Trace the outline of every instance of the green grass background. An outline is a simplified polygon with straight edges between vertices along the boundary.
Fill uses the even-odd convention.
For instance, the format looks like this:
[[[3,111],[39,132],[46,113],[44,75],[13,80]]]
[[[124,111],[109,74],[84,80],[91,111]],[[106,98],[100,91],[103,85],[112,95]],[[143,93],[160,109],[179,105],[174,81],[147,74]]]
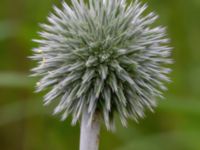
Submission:
[[[46,21],[46,17],[52,9],[52,4],[60,5],[58,0],[0,0],[0,150],[78,150],[79,140],[79,125],[71,127],[70,122],[70,118],[64,122],[60,122],[58,116],[51,116],[52,108],[43,107],[42,98],[44,93],[38,94],[33,93],[36,80],[28,77],[29,71],[35,64],[26,58],[31,54],[31,48],[36,46],[30,39],[38,37],[36,33],[39,30],[38,23]],[[100,150],[200,150],[200,0],[148,0],[149,10],[155,10],[160,16],[158,23],[167,26],[169,35],[172,39],[171,46],[174,47],[173,54],[173,58],[175,62],[171,76],[173,82],[169,86],[169,91],[165,92],[166,100],[159,102],[159,106],[156,110],[154,114],[147,112],[147,117],[138,124],[134,123],[133,121],[129,121],[129,128],[123,128],[117,119],[117,131],[114,133],[108,132],[102,127]]]

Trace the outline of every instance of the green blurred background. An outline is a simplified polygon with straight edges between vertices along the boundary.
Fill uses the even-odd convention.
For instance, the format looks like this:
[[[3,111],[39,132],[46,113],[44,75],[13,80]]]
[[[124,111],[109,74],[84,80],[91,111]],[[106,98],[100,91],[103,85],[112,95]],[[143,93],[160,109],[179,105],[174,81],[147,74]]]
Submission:
[[[59,122],[59,116],[51,116],[52,108],[43,107],[42,98],[44,93],[36,94],[34,92],[35,83],[37,79],[29,78],[29,71],[35,64],[26,58],[31,54],[31,48],[36,46],[30,39],[38,37],[36,32],[40,30],[37,23],[46,21],[46,17],[52,9],[53,4],[60,6],[60,0],[0,0],[0,150],[78,150],[79,140],[79,125],[71,127],[70,122],[70,118],[64,122]],[[149,10],[155,10],[160,16],[158,23],[163,25],[168,26],[168,33],[172,40],[171,44],[174,48],[173,53],[173,58],[175,62],[171,76],[173,82],[169,86],[169,91],[165,92],[166,100],[159,102],[159,106],[154,114],[147,112],[147,117],[138,124],[130,120],[128,128],[123,128],[117,120],[117,131],[114,133],[108,132],[102,127],[100,150],[200,150],[200,49],[200,0],[148,0]]]

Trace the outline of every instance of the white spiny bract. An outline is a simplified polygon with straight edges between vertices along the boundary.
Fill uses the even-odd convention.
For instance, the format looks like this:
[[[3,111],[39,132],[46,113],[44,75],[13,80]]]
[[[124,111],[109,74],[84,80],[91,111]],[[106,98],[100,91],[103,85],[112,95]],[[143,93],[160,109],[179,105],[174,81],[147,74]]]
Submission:
[[[87,110],[90,115],[91,122],[96,111],[100,112],[107,129],[114,129],[114,113],[118,114],[123,125],[126,126],[128,117],[135,120],[144,116],[145,109],[153,110],[156,105],[156,97],[162,97],[162,91],[166,89],[162,82],[170,81],[166,75],[171,71],[166,65],[172,63],[169,58],[171,50],[167,45],[169,41],[166,37],[165,28],[152,26],[158,16],[153,13],[143,15],[148,5],[143,5],[137,1],[128,5],[126,0],[90,0],[87,5],[81,0],[72,0],[71,7],[63,1],[61,9],[54,7],[55,12],[48,17],[48,24],[40,24],[44,31],[40,32],[41,39],[33,40],[39,44],[39,48],[34,49],[35,54],[31,58],[38,61],[38,67],[33,69],[33,75],[43,77],[37,84],[37,91],[39,92],[45,89],[49,90],[44,99],[46,105],[53,101],[58,102],[54,112],[55,114],[62,113],[63,121],[71,113],[73,117],[72,123],[75,124],[80,118],[83,112]]]

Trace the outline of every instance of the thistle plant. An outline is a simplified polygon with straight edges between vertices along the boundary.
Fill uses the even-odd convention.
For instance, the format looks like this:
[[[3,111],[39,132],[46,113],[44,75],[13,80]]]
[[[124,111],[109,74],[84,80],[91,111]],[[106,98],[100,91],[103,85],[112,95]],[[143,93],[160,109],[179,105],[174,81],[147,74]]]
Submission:
[[[171,70],[166,66],[172,62],[169,57],[171,49],[167,45],[169,41],[166,37],[166,32],[164,27],[154,27],[154,23],[158,17],[154,12],[144,15],[147,5],[137,1],[128,4],[126,0],[89,0],[88,5],[82,0],[72,0],[71,6],[64,2],[62,4],[63,8],[61,9],[54,7],[55,12],[49,15],[47,24],[41,24],[43,32],[39,32],[41,39],[33,41],[38,43],[39,47],[34,49],[34,54],[31,58],[38,62],[38,66],[32,70],[34,76],[40,76],[41,80],[37,84],[37,93],[45,89],[49,91],[44,98],[45,105],[49,104],[54,101],[57,105],[54,110],[54,114],[62,114],[62,121],[72,114],[72,124],[76,124],[78,120],[82,117],[80,150],[94,150],[98,149],[98,142],[96,142],[99,133],[100,123],[103,122],[108,130],[114,130],[115,127],[114,122],[115,115],[119,116],[123,126],[127,126],[127,119],[133,119],[136,121],[144,116],[145,109],[153,110],[156,105],[156,99],[162,96],[162,92],[166,89],[164,83],[169,81],[167,75]]]

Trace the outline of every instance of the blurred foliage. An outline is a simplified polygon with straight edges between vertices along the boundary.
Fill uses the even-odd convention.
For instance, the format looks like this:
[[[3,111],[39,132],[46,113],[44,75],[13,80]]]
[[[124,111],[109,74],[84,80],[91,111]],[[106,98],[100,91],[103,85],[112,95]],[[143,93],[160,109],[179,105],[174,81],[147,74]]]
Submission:
[[[60,122],[58,116],[51,116],[52,109],[43,107],[42,102],[42,94],[34,94],[35,79],[29,77],[29,69],[34,66],[34,63],[28,60],[27,56],[31,55],[31,47],[37,46],[30,40],[37,37],[36,31],[40,30],[37,23],[46,21],[46,17],[52,9],[53,4],[60,6],[59,0],[1,0],[0,3],[0,150],[77,150],[79,142],[79,126],[71,127],[70,122],[70,118],[64,122]],[[166,100],[160,101],[157,109],[154,114],[147,112],[147,117],[138,124],[130,120],[128,129],[121,127],[118,120],[117,131],[114,133],[108,132],[102,127],[100,150],[196,150],[200,150],[200,53],[199,49],[200,45],[200,0],[194,0],[185,1],[181,0],[145,0],[149,5],[151,10],[155,10],[160,16],[158,23],[168,26],[168,33],[172,40],[171,46],[174,47],[173,56],[175,63],[172,67],[174,71],[172,72],[171,77],[173,82],[169,85],[169,91],[165,93]]]

